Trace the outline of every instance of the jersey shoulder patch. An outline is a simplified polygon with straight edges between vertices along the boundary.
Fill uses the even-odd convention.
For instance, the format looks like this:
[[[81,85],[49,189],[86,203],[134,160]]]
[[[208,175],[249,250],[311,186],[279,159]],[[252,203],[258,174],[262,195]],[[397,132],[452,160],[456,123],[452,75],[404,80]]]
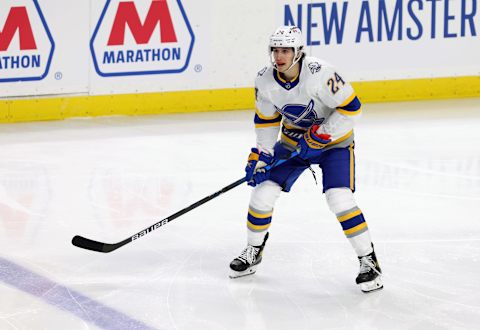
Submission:
[[[273,70],[272,66],[266,66],[259,71],[258,70],[257,75],[255,78],[255,87],[259,89],[261,91],[269,85],[273,79],[273,77],[272,70]]]
[[[266,71],[267,71],[268,67],[266,66],[263,68],[259,71],[258,70],[257,76],[263,76]]]
[[[314,74],[320,72],[322,65],[318,62],[312,62],[308,64],[308,67],[311,73]]]
[[[308,56],[304,58],[304,65],[312,75],[315,75],[324,70],[325,67],[328,67],[328,63],[319,58]]]

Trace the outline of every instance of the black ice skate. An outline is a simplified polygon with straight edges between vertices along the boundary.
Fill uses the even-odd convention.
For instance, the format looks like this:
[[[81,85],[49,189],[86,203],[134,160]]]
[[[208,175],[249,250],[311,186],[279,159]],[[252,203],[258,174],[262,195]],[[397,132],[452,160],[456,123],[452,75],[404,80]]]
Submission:
[[[358,275],[356,279],[356,283],[360,286],[361,290],[366,293],[384,288],[381,279],[381,269],[379,265],[374,251],[367,255],[362,257],[358,257],[360,264],[360,270]]]
[[[257,265],[261,262],[264,247],[269,235],[268,231],[261,246],[255,246],[249,245],[243,250],[241,254],[230,263],[230,267],[231,271],[230,278],[235,278],[250,275],[255,273]]]

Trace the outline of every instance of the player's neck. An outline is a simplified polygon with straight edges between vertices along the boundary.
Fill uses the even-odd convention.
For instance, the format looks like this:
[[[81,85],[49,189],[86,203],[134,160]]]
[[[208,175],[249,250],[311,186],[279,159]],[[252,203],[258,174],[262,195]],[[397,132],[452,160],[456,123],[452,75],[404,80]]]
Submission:
[[[287,81],[291,81],[298,76],[300,68],[300,64],[297,62],[293,67],[286,71],[282,73],[280,73],[280,76]]]

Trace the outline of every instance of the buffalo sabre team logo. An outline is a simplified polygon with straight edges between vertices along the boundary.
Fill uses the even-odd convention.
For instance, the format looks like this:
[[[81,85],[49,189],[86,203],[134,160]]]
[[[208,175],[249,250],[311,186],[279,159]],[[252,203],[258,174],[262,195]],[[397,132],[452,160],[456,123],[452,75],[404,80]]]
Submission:
[[[90,44],[95,68],[98,74],[105,77],[112,76],[176,73],[184,71],[188,65],[194,42],[194,35],[183,7],[180,0],[107,0],[93,35]]]
[[[45,19],[39,5],[37,0],[2,0],[0,7],[0,82],[7,82],[37,80],[45,78],[48,73],[54,50],[54,42]]]

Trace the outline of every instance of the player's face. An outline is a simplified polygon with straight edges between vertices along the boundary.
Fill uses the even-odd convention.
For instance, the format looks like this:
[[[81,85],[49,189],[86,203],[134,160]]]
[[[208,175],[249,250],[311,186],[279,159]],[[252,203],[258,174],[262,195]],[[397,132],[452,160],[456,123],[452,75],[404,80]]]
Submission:
[[[291,48],[283,48],[279,47],[277,48],[273,48],[273,50],[272,50],[275,63],[276,63],[277,69],[281,73],[286,71],[292,64],[294,60],[294,56],[295,54],[293,49]]]

